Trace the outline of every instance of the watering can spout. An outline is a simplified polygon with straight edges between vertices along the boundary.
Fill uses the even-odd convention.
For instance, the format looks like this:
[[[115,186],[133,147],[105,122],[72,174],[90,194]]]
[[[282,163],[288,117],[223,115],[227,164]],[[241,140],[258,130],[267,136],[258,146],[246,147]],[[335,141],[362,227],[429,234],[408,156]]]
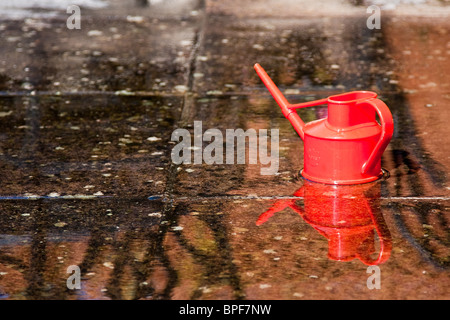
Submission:
[[[254,67],[257,73],[273,97],[280,107],[282,111],[284,116],[290,121],[296,131],[303,140],[304,136],[304,131],[303,129],[305,124],[297,114],[293,108],[292,110],[292,105],[288,102],[284,96],[265,71],[259,64],[255,64]]]

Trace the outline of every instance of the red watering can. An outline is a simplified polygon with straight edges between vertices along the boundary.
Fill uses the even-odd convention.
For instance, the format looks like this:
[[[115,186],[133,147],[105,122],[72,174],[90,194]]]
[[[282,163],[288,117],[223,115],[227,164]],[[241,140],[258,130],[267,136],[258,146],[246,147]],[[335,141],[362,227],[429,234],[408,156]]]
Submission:
[[[357,91],[331,96],[327,98],[299,104],[290,104],[260,65],[256,64],[254,68],[280,107],[284,115],[291,123],[304,142],[304,167],[301,173],[304,178],[313,181],[328,184],[357,184],[369,182],[376,180],[382,176],[381,157],[392,136],[394,127],[392,115],[385,103],[378,99],[376,93],[368,91]],[[305,124],[294,110],[300,108],[316,106],[328,103],[328,117]],[[379,117],[380,125],[376,120],[376,113]]]
[[[294,193],[294,197],[303,197],[303,208],[297,204],[298,199],[287,199],[279,200],[268,210],[259,216],[256,225],[261,225],[267,221],[276,213],[289,207],[295,211],[310,225],[328,240],[328,257],[333,260],[342,261],[349,261],[357,258],[367,265],[378,265],[388,260],[392,247],[391,236],[382,216],[379,203],[380,191],[380,186],[378,182],[374,182],[360,185],[340,186],[310,182],[306,180],[304,185]],[[378,234],[379,248],[376,255],[375,234]]]

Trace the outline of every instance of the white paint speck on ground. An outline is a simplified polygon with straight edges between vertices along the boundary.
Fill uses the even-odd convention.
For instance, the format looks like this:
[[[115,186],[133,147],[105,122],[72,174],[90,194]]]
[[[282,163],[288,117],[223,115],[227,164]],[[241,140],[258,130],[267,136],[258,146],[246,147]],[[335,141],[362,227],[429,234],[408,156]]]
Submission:
[[[67,223],[63,222],[58,222],[54,224],[54,226],[59,227],[63,227],[67,225]]]
[[[0,112],[0,117],[5,117],[10,115],[14,112],[13,111],[9,111],[7,112]]]
[[[162,216],[161,212],[152,212],[154,213],[149,213],[148,216],[151,217],[160,217]]]
[[[128,22],[140,23],[144,21],[144,18],[141,16],[127,16],[126,19]]]
[[[178,92],[183,93],[187,91],[188,89],[188,87],[184,85],[178,85],[173,88]]]
[[[60,195],[60,194],[56,192],[51,192],[53,193],[48,194],[48,197],[59,197]]]
[[[103,32],[99,30],[92,30],[88,31],[87,35],[90,37],[101,36],[103,35]]]

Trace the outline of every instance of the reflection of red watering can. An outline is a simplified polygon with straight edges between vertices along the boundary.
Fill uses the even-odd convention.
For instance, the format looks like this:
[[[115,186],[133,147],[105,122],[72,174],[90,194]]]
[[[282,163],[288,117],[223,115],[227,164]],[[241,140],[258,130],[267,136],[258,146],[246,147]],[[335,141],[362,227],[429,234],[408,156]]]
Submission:
[[[364,183],[376,180],[382,175],[381,164],[381,157],[393,134],[393,118],[387,106],[380,100],[376,98],[378,94],[368,91],[357,91],[331,96],[325,99],[297,104],[290,104],[260,65],[256,64],[254,68],[276,101],[280,106],[284,116],[289,120],[297,132],[304,141],[304,168],[301,175],[308,180],[330,184],[355,184]],[[304,124],[294,109],[320,105],[328,103],[328,117]],[[381,125],[376,120],[376,113],[378,115]]]
[[[392,246],[390,234],[382,217],[379,204],[380,186],[378,182],[349,186],[339,186],[316,183],[305,180],[305,184],[294,193],[294,197],[303,197],[304,209],[296,204],[297,199],[278,200],[273,206],[259,217],[256,224],[260,225],[264,223],[277,212],[289,207],[296,211],[307,223],[328,239],[329,248],[328,255],[330,259],[341,261],[349,261],[357,258],[367,265],[375,265],[383,263],[389,258]],[[377,257],[371,257],[375,252],[375,232],[378,233],[379,243],[379,253]]]

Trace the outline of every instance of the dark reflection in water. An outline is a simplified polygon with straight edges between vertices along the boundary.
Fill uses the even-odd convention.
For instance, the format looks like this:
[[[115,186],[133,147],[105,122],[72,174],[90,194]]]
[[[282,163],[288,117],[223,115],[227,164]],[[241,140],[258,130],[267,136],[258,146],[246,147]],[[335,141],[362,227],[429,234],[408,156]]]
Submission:
[[[239,299],[243,296],[238,271],[233,263],[228,233],[224,221],[225,215],[205,214],[194,216],[185,215],[189,204],[174,205],[157,201],[104,199],[89,201],[40,199],[30,202],[12,200],[4,202],[0,210],[0,299],[126,299],[149,299],[158,300],[176,298],[193,299],[202,298],[207,287],[226,287],[227,297]],[[70,265],[79,266],[81,273],[81,290],[72,290],[66,287],[66,281],[69,275],[66,271]]]
[[[268,210],[259,217],[256,224],[261,225],[277,212],[289,207],[298,213],[303,219],[328,240],[328,257],[333,260],[342,261],[350,261],[356,258],[368,265],[376,265],[386,262],[390,255],[392,244],[390,233],[382,216],[380,202],[381,186],[380,181],[366,184],[345,186],[328,185],[312,182],[305,180],[303,186],[295,192],[292,196],[304,198],[302,207],[297,199],[279,200]]]
[[[147,0],[135,0],[137,8],[138,7],[147,7],[149,5],[149,1]]]

